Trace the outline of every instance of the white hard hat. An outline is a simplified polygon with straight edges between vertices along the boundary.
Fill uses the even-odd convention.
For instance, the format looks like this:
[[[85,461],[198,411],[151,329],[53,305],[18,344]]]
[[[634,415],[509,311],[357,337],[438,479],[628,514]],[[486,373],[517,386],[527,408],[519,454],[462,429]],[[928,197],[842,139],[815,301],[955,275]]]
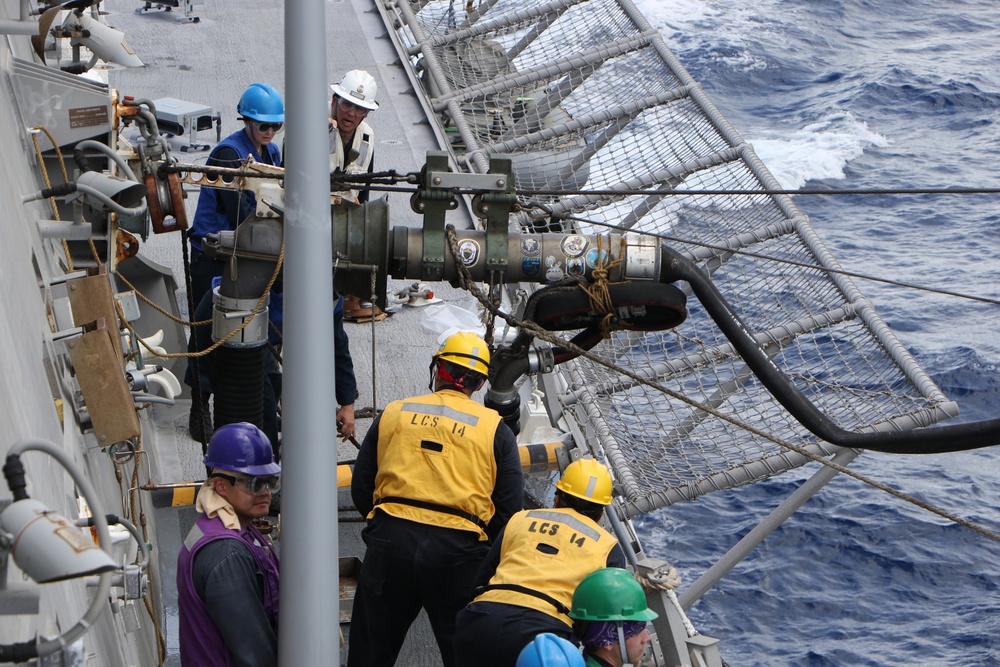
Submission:
[[[352,70],[347,72],[339,83],[330,86],[332,93],[359,106],[371,110],[378,109],[379,105],[375,100],[378,86],[374,78],[367,72],[363,70]]]

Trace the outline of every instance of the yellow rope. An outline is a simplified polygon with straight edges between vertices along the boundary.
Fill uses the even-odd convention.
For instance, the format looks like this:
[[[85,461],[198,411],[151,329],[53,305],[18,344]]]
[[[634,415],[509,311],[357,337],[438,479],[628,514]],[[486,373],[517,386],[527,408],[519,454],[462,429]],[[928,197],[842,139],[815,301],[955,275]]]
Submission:
[[[193,357],[197,358],[207,355],[228,341],[248,326],[251,321],[257,316],[263,307],[264,302],[269,296],[271,288],[276,281],[282,267],[284,255],[284,241],[283,239],[275,270],[262,295],[256,304],[250,315],[241,325],[213,344],[206,349],[194,352],[168,353],[162,354],[149,346],[137,333],[130,323],[124,321],[125,325],[139,343],[156,357],[165,359]]]
[[[139,470],[142,457],[145,453],[142,446],[142,439],[141,434],[136,441],[136,447],[131,459],[134,463],[131,481],[128,492],[128,503],[123,497],[123,509],[136,529],[141,531],[141,539],[148,542],[148,536],[144,514],[142,507],[142,494],[137,493],[140,488],[139,477]],[[161,666],[165,663],[167,650],[163,634],[159,629],[160,625],[155,600],[155,586],[149,586],[142,598],[144,606],[157,631],[156,637],[159,660]],[[124,462],[115,461],[117,478],[121,487],[120,470]],[[137,547],[136,559],[143,547],[140,543]]]
[[[60,164],[64,182],[68,182],[68,174],[65,165],[65,161],[59,146],[51,132],[43,126],[36,126],[30,129],[45,133],[55,150]],[[31,134],[37,158],[44,182],[47,189],[52,187],[51,182],[38,139],[37,134]],[[74,271],[74,265],[67,241],[64,237],[61,241],[67,264],[67,272]],[[49,201],[55,221],[61,220],[56,202],[54,197],[50,197]]]
[[[589,288],[581,283],[580,287],[588,294],[591,308],[594,312],[602,315],[599,327],[602,338],[608,338],[615,331],[624,329],[625,321],[619,318],[614,309],[614,305],[608,289],[609,284],[608,277],[611,271],[620,265],[625,254],[626,244],[624,236],[621,237],[621,247],[618,260],[610,261],[610,244],[607,252],[602,251],[602,235],[597,235],[597,254],[596,265],[592,273],[593,281]]]
[[[152,308],[174,322],[186,326],[201,326],[211,324],[212,320],[205,320],[192,322],[183,319],[174,315],[169,311],[163,308],[144,295],[126,278],[119,272],[119,271],[115,270],[115,276],[128,286],[132,290],[136,293],[137,297]]]

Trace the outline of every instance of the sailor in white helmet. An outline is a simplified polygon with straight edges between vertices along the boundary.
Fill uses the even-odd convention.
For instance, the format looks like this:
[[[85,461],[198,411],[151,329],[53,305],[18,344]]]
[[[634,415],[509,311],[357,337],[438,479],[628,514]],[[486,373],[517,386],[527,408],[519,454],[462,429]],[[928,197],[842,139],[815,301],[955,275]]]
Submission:
[[[347,72],[339,83],[330,86],[332,92],[329,135],[330,173],[364,174],[373,172],[374,130],[365,120],[369,113],[379,107],[375,99],[378,87],[372,75],[363,70],[352,70]],[[367,302],[369,295],[365,295],[365,302],[358,295],[344,294],[344,321],[355,322],[377,320],[385,317],[381,309],[373,303]],[[369,191],[366,187],[340,191],[342,197],[361,203],[368,202]],[[331,191],[341,186],[331,180]]]
[[[373,168],[374,130],[365,120],[368,114],[379,106],[375,99],[378,87],[374,78],[365,70],[352,70],[347,72],[339,83],[331,85],[332,96],[331,103],[329,137],[330,169],[331,174],[338,171],[352,174],[371,173]],[[344,192],[345,198],[351,198],[361,203],[368,200],[368,189],[352,189],[349,194]]]

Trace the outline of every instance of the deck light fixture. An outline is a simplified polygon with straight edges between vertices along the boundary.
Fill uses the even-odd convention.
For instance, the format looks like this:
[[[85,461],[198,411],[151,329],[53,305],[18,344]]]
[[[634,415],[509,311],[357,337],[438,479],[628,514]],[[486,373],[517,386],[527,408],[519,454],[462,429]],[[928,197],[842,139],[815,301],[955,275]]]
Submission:
[[[22,570],[38,583],[46,583],[93,575],[100,575],[89,607],[83,618],[56,639],[32,641],[9,645],[0,645],[0,662],[24,662],[62,650],[85,634],[98,618],[106,605],[111,583],[112,571],[119,567],[105,550],[110,548],[111,542],[106,518],[98,504],[98,499],[93,487],[84,474],[62,450],[52,443],[38,440],[21,440],[8,450],[3,472],[14,501],[0,513],[0,572],[3,576],[0,591],[6,586],[6,560],[9,554]],[[25,471],[19,455],[30,450],[44,452],[57,460],[72,478],[91,511],[101,547],[94,544],[69,520],[49,510],[39,501],[27,496]]]

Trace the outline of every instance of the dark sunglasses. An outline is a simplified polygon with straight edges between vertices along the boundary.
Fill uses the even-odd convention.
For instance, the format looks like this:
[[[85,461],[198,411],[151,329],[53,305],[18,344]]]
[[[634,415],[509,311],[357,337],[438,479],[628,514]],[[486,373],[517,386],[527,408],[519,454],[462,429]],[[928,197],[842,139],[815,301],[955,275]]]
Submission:
[[[280,477],[276,476],[239,477],[224,474],[216,473],[211,476],[228,480],[235,487],[238,483],[244,486],[251,494],[256,495],[265,491],[276,492],[280,487]]]
[[[280,122],[274,123],[263,123],[257,122],[256,125],[257,129],[261,132],[267,132],[273,130],[276,132],[281,130],[284,124]]]

